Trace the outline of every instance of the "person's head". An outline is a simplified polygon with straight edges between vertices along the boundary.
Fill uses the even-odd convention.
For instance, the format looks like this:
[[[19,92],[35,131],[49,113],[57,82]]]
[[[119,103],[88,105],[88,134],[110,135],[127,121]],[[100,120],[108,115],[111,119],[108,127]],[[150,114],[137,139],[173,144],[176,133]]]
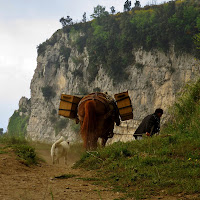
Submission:
[[[163,110],[160,108],[159,108],[155,110],[155,114],[159,117],[161,117],[163,113]]]

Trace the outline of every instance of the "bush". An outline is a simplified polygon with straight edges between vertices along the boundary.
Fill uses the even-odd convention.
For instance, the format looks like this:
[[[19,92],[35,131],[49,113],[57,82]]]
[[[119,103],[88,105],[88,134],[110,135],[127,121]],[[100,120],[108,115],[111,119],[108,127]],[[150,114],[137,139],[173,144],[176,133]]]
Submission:
[[[60,48],[60,54],[64,57],[64,61],[67,62],[68,62],[69,56],[70,58],[71,50],[72,49],[65,47],[67,46],[62,45]]]
[[[7,133],[1,136],[0,137],[0,143],[7,145],[5,148],[12,148],[20,161],[21,162],[26,165],[28,166],[33,164],[37,164],[39,159],[38,158],[36,155],[35,150],[33,147],[31,147],[25,139],[24,137],[20,137],[16,135],[15,136]]]
[[[19,158],[22,163],[28,166],[32,164],[37,164],[37,162],[35,150],[34,148],[28,145],[23,145],[24,144],[20,145],[14,145],[13,148],[16,154]]]
[[[81,123],[77,124],[73,121],[71,124],[71,128],[73,132],[78,133],[79,133],[80,129],[80,124]]]
[[[43,97],[44,95],[45,100],[49,101],[51,98],[55,97],[56,93],[54,91],[52,86],[48,86],[40,88],[42,89]]]
[[[19,112],[17,111],[15,111],[13,115],[10,118],[8,126],[8,133],[11,135],[23,137],[26,135],[27,131],[27,127],[29,119],[29,116],[24,115],[20,116]]]
[[[83,72],[81,70],[77,69],[76,69],[72,72],[73,76],[83,78]]]
[[[86,47],[87,36],[86,35],[78,37],[75,43],[76,43],[77,49],[79,52],[79,53],[83,53],[84,49],[85,45]]]

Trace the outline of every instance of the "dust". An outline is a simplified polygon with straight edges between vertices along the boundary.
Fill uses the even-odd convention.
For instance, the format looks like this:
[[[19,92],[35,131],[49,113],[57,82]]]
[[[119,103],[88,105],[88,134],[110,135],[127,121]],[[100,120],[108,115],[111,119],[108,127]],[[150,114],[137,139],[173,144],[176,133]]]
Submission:
[[[87,181],[96,178],[95,172],[87,171],[80,169],[72,169],[71,167],[75,161],[80,158],[81,154],[84,151],[80,145],[74,146],[70,150],[68,162],[68,165],[64,165],[64,160],[61,160],[60,164],[56,165],[52,165],[50,153],[51,145],[47,144],[35,143],[31,145],[36,149],[37,154],[45,161],[35,165],[28,167],[22,164],[11,149],[6,151],[7,153],[0,154],[0,200],[48,200],[52,199],[57,200],[78,200],[76,199],[84,200],[88,199],[93,200],[103,199],[104,200],[112,200],[121,198],[124,194],[113,192],[113,188],[111,187],[104,188],[104,187],[98,185],[94,185],[92,181]],[[70,178],[64,179],[60,179],[54,178],[63,175]]]

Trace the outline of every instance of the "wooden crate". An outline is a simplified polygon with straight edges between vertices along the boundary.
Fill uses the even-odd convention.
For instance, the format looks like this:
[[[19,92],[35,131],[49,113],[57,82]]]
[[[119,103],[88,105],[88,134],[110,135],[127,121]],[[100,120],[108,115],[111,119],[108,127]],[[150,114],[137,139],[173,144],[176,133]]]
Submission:
[[[77,117],[77,111],[78,103],[80,102],[81,98],[77,96],[62,94],[61,95],[60,104],[59,108],[59,112],[58,114],[65,117],[74,119],[75,118]]]
[[[121,119],[123,121],[131,119],[133,119],[133,111],[131,102],[130,98],[128,94],[128,91],[122,93],[116,94],[114,96],[117,103],[117,107],[118,107]]]

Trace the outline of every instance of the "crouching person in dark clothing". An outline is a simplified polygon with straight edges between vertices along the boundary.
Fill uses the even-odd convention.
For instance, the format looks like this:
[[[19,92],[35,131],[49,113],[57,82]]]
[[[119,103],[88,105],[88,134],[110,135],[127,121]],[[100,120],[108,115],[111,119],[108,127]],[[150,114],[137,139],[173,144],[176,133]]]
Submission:
[[[142,139],[142,135],[145,134],[148,136],[151,136],[160,131],[160,119],[163,113],[163,110],[159,108],[154,111],[156,112],[152,114],[145,117],[142,121],[138,128],[136,130],[133,136],[138,140]]]

